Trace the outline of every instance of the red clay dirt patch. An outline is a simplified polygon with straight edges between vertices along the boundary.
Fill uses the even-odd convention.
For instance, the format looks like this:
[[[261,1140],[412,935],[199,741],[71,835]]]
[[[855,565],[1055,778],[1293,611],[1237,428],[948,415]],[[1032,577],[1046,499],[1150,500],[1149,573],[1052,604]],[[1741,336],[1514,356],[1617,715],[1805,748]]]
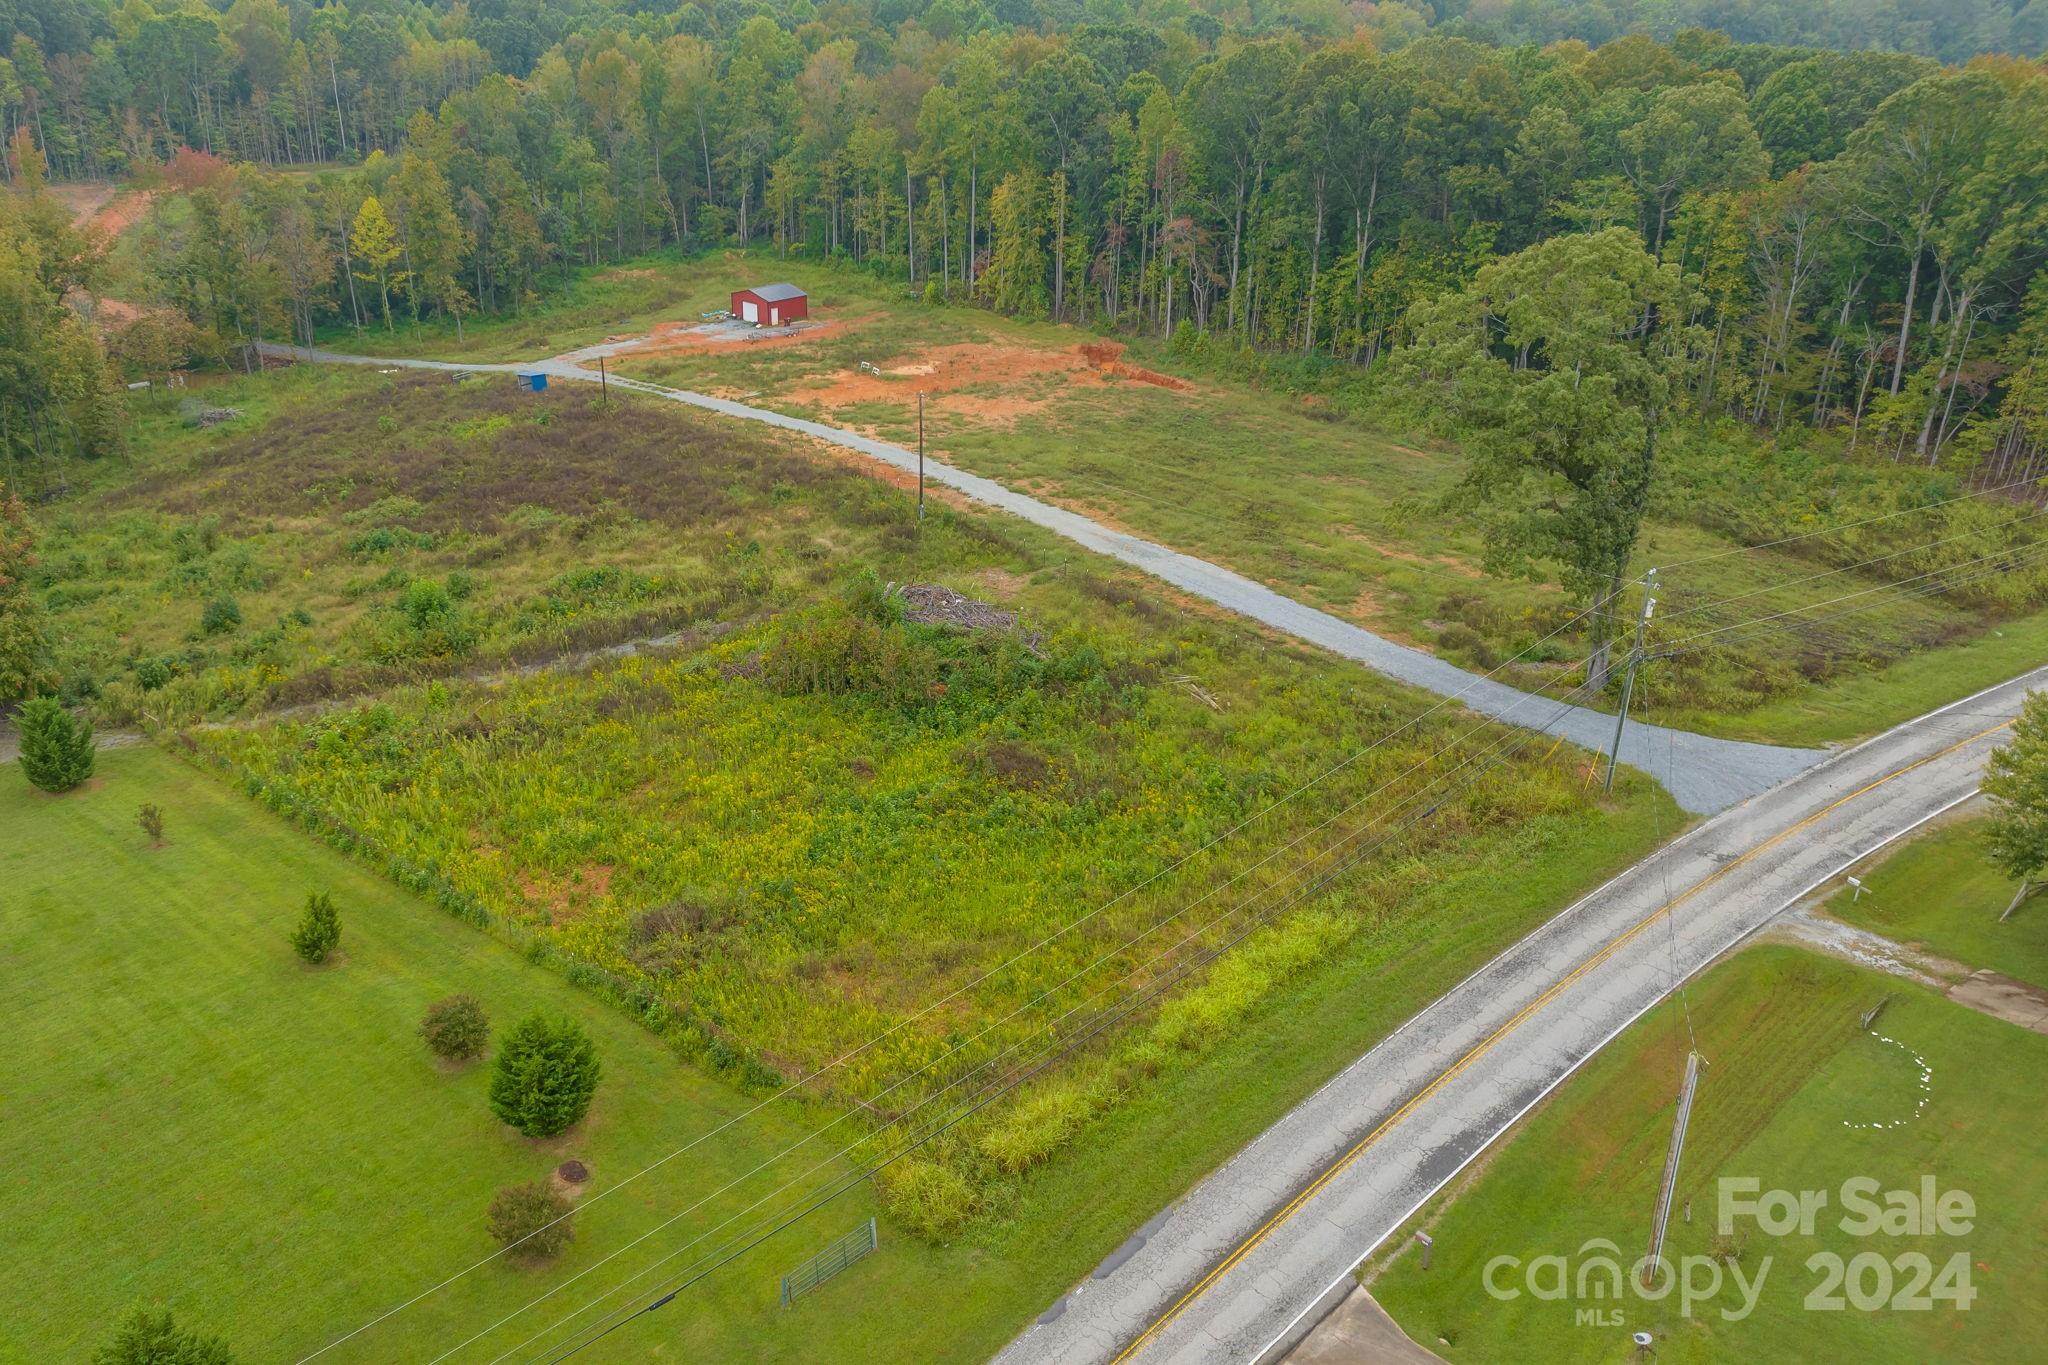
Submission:
[[[1080,354],[1098,369],[1108,374],[1181,392],[1190,391],[1194,386],[1188,381],[1126,363],[1121,358],[1125,348],[1122,343],[1105,341],[1085,344],[1078,348]]]
[[[1115,379],[1135,381],[1181,392],[1192,388],[1189,382],[1130,365],[1120,359],[1124,348],[1117,342],[1096,342],[1059,350],[1006,343],[968,342],[931,348],[883,369],[843,370],[785,393],[787,400],[833,409],[877,402],[911,403],[919,390],[935,401],[936,410],[1004,425],[1048,407],[1059,389],[1095,387]]]
[[[120,189],[113,185],[93,181],[48,185],[48,192],[71,212],[73,224],[104,250],[124,231],[140,219],[153,199],[156,191]],[[137,319],[144,310],[131,303],[111,298],[95,298],[90,316],[103,328],[122,326]]]
[[[917,390],[937,395],[975,386],[1009,386],[1022,379],[1045,375],[1084,376],[1089,368],[1077,353],[989,343],[958,343],[928,350],[880,372],[844,370],[784,395],[792,401],[814,403],[831,408],[881,401],[912,401]]]
[[[74,226],[107,243],[140,219],[154,197],[155,191],[122,189],[110,184],[94,182],[75,182],[48,186],[48,192],[71,212]]]
[[[155,191],[121,191],[96,212],[86,225],[87,231],[109,242],[140,220],[155,197]]]

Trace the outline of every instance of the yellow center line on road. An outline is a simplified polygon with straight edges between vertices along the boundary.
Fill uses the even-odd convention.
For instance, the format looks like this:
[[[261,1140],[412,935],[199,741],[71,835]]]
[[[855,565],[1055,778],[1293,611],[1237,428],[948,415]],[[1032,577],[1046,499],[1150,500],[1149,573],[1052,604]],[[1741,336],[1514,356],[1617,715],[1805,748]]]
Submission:
[[[1548,988],[1399,1107],[1261,1225],[1156,1319],[1112,1361],[1112,1365],[1128,1362],[1206,1290],[1260,1244],[1277,1228],[1380,1138],[1553,999],[1612,956],[1665,915],[1729,873],[1853,801],[1886,784],[2010,727],[2015,722],[2007,720],[1962,739],[1938,752],[1901,767],[1836,800],[1714,870],[1653,911]]]

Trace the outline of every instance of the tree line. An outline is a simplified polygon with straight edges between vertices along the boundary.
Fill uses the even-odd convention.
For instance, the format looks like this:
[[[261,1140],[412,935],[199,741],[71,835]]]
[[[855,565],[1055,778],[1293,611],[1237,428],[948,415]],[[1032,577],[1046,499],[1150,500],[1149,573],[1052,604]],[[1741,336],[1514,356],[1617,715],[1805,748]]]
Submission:
[[[151,17],[147,2],[109,14],[79,0],[60,61],[22,32],[0,83],[12,132],[8,174],[21,198],[44,176],[125,170],[166,184],[138,252],[175,319],[149,318],[112,343],[130,374],[338,323],[359,327],[527,308],[562,270],[668,247],[754,246],[857,263],[926,294],[1113,330],[1173,334],[1369,367],[1408,335],[1415,306],[1466,285],[1485,264],[1553,238],[1625,226],[1686,281],[1675,303],[1709,340],[1685,401],[1763,427],[1838,426],[1896,459],[1965,459],[2004,480],[2035,473],[2048,288],[2036,288],[2048,167],[2048,85],[2037,62],[1983,55],[1958,68],[1914,54],[1735,43],[1716,31],[1502,46],[1474,39],[1476,7],[1431,30],[1398,5],[1330,17],[1303,1],[1253,37],[1195,12],[1151,23],[1055,22],[936,0],[919,16],[795,3],[776,16],[722,5],[632,16],[601,8],[286,7],[272,0]],[[77,288],[69,248],[44,247],[46,296]]]

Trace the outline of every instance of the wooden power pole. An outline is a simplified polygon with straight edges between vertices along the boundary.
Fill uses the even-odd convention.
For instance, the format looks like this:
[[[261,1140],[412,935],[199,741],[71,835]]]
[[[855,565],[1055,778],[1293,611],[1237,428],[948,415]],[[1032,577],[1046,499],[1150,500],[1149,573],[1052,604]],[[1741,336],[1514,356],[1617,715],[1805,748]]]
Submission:
[[[920,524],[925,517],[925,425],[924,421],[925,393],[921,389],[918,393],[918,495],[917,514]]]
[[[1634,681],[1643,657],[1647,625],[1652,615],[1656,600],[1654,596],[1657,580],[1657,569],[1651,568],[1645,576],[1645,594],[1625,675],[1623,690],[1617,716],[1610,761],[1607,770],[1604,791],[1611,794],[1624,728],[1631,702]]]

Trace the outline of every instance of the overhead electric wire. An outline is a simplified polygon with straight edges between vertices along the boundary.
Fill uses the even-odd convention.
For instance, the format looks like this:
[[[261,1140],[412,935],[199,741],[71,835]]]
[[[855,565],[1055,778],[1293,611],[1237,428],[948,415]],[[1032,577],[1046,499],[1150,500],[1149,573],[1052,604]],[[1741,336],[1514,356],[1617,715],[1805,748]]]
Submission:
[[[1818,618],[1777,620],[1749,623],[1757,628],[1751,634],[1682,649],[1661,648],[1651,652],[1651,657],[1660,659],[1686,657],[1729,645],[1756,639],[1771,634],[1821,626],[1862,613],[1898,604],[1900,600],[1925,600],[2011,571],[2015,566],[2001,563],[1978,568],[1953,579],[1927,582],[1894,598],[1864,603]],[[2039,568],[2048,558],[2043,557],[2018,567]]]
[[[2029,567],[2048,552],[2048,540],[2021,550],[2005,549],[1948,566],[1799,607],[1790,608],[1746,621],[1727,624],[1665,642],[1658,652],[1663,655],[1693,641],[1715,638],[1840,603],[1879,594],[1903,590],[1912,584],[1994,561],[1986,572],[1993,573],[2006,572],[2015,567]],[[1972,581],[1977,574],[1956,582]]]
[[[2045,481],[2037,478],[2027,478],[1959,495],[1920,506],[1899,509],[1850,522],[1835,524],[1753,545],[1737,546],[1687,559],[1659,565],[1661,571],[1666,572],[1721,559],[1732,555],[1756,552],[1897,518],[1926,512],[2025,486],[2039,486]]]
[[[985,1090],[953,1116],[877,1164],[852,1171],[834,1181],[841,1187],[821,1196],[809,1195],[815,1202],[739,1245],[749,1235],[744,1233],[707,1257],[709,1261],[667,1292],[600,1330],[595,1323],[582,1331],[595,1334],[565,1350],[555,1347],[562,1353],[546,1357],[552,1361],[559,1361],[579,1352],[640,1314],[652,1311],[673,1299],[678,1293],[787,1226],[837,1198],[881,1169],[915,1150],[1036,1075],[1112,1024],[1119,1022],[1188,975],[1211,962],[1288,907],[1332,884],[1346,872],[1394,836],[1395,831],[1389,831],[1332,871],[1324,873],[1314,885],[1297,893],[1280,907],[1266,915],[1257,917],[1230,938],[1162,979],[1143,988],[1118,1010],[1110,1011],[1091,1025],[1081,1037],[1056,1049],[1053,1054],[1008,1082]],[[517,1351],[628,1285],[648,1274],[762,1204],[778,1196],[826,1163],[821,1164],[770,1192],[744,1210],[737,1213],[650,1265],[634,1276],[600,1295],[568,1318],[561,1319],[513,1349]],[[1524,745],[1534,743],[1537,731],[1505,734],[1488,747],[1488,753],[1518,742]],[[1428,818],[1455,796],[1438,800],[1408,820],[1406,828]],[[1474,774],[1457,790],[1460,795],[1492,771],[1490,766]],[[1453,772],[1460,771],[1486,754],[1468,756]],[[1575,702],[1562,702],[1559,714]],[[624,1309],[615,1309],[607,1317],[614,1317]],[[509,1351],[495,1358],[502,1361]],[[1344,843],[1358,836],[1346,836]]]
[[[1935,541],[1911,546],[1885,554],[1788,581],[1761,586],[1750,591],[1665,613],[1662,619],[1667,622],[1756,597],[1862,569],[1897,558],[1973,538],[1988,531],[2007,529],[2048,515],[2048,505],[1992,527],[1981,528]],[[2007,547],[2014,550],[2032,547]]]

